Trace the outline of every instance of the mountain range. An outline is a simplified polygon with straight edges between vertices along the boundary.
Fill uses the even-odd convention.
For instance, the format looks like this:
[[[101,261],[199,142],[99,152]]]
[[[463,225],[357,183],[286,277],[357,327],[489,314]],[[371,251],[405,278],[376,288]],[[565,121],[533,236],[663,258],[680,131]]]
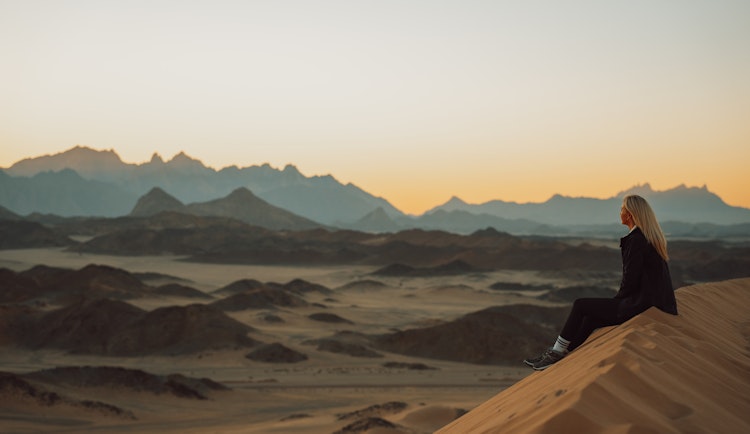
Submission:
[[[112,149],[103,151],[77,146],[62,153],[21,160],[0,173],[0,204],[17,214],[50,213],[64,216],[87,215],[111,217],[126,215],[132,210],[138,199],[155,187],[159,187],[183,203],[204,202],[226,196],[239,187],[245,187],[259,197],[276,206],[317,222],[330,225],[340,221],[355,221],[380,206],[391,216],[404,215],[384,199],[376,197],[351,184],[344,185],[331,176],[304,177],[292,164],[278,170],[267,164],[241,168],[234,166],[216,170],[182,153],[166,162],[156,153],[149,162],[141,164],[124,163]]]
[[[139,199],[130,215],[136,217],[146,217],[156,215],[163,212],[174,212],[200,216],[216,216],[233,218],[253,225],[276,230],[302,230],[319,228],[323,225],[270,204],[254,195],[251,191],[243,187],[238,188],[225,197],[205,202],[185,205],[156,186],[148,193]]]
[[[621,233],[618,217],[622,196],[635,192],[649,199],[665,230],[673,235],[718,236],[745,236],[750,234],[750,209],[730,206],[706,187],[689,187],[682,185],[666,191],[654,191],[649,184],[639,185],[605,199],[555,195],[542,203],[518,203],[495,200],[480,204],[469,204],[456,197],[418,216],[406,215],[383,198],[372,195],[352,184],[342,184],[331,175],[306,177],[291,165],[278,170],[267,164],[242,168],[234,166],[216,170],[182,153],[165,162],[157,153],[145,164],[124,163],[113,150],[100,151],[77,146],[61,153],[22,160],[0,171],[0,209],[13,215],[53,214],[60,216],[98,216],[107,217],[152,215],[162,211],[174,211],[203,216],[212,215],[232,218],[270,229],[307,229],[318,227],[349,229],[371,232],[392,232],[414,228],[441,230],[466,234],[488,227],[514,234],[561,235],[597,235],[610,236]]]

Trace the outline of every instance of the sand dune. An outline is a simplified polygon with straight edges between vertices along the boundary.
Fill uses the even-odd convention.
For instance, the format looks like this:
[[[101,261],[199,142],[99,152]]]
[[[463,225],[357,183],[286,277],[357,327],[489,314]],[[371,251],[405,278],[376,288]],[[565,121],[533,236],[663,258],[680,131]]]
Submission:
[[[750,349],[748,342],[750,335],[750,279],[746,278],[717,283],[689,286],[677,291],[680,316],[672,316],[652,308],[621,326],[599,330],[590,341],[559,363],[544,371],[532,374],[437,432],[442,434],[489,433],[596,433],[607,434],[630,433],[750,433]]]

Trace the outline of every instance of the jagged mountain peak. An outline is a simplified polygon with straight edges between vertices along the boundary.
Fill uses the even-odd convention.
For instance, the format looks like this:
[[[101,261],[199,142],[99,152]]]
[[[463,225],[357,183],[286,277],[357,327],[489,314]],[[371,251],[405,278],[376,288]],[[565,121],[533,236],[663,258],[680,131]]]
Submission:
[[[391,217],[402,215],[384,199],[373,196],[351,184],[345,186],[330,175],[306,177],[294,164],[288,164],[282,168],[274,168],[268,163],[244,167],[232,166],[219,170],[207,166],[200,161],[187,155],[184,151],[177,154],[170,160],[155,152],[149,161],[138,163],[123,163],[113,150],[102,151],[79,146],[59,154],[31,159],[17,163],[14,169],[3,170],[0,180],[5,185],[14,185],[9,191],[28,191],[30,194],[17,194],[0,198],[0,204],[14,212],[25,214],[32,212],[51,213],[63,215],[98,215],[111,217],[131,214],[139,198],[155,186],[159,186],[184,204],[200,203],[223,197],[234,188],[245,186],[252,190],[253,195],[277,207],[283,208],[299,216],[325,224],[354,221],[377,206],[382,206]],[[29,178],[42,173],[54,173],[54,177],[46,174],[40,179],[15,179],[19,177]],[[93,163],[82,157],[87,155],[97,158]],[[68,168],[70,173],[59,173]],[[81,177],[73,179],[74,172]]]
[[[79,172],[94,171],[102,172],[110,170],[115,170],[124,164],[117,153],[113,149],[105,150],[97,150],[83,146],[78,145],[68,150],[55,154],[23,159],[17,162],[7,169],[7,173],[13,176],[32,176],[40,172],[51,171],[60,171],[66,169],[73,169]]]
[[[191,157],[187,155],[183,150],[177,154],[170,160],[166,164],[170,165],[174,167],[184,168],[207,169],[205,165],[199,160]]]
[[[152,156],[151,159],[148,164],[157,164],[159,165],[164,164],[164,161],[159,153],[155,152]]]
[[[298,169],[297,167],[291,164],[287,164],[281,172],[283,176],[284,182],[288,183],[293,184],[305,183],[306,178]]]
[[[651,195],[655,193],[655,190],[651,187],[650,183],[647,182],[643,184],[637,184],[625,190],[620,192],[613,197],[621,198],[627,195],[635,194],[640,195],[646,197]]]
[[[291,164],[286,164],[283,169],[283,172],[294,173],[300,173],[298,169],[295,165]]]
[[[154,187],[145,195],[139,199],[130,214],[132,216],[149,216],[157,214],[161,212],[170,211],[180,211],[184,209],[184,204],[158,187]]]
[[[174,199],[174,197],[170,195],[161,188],[159,187],[154,187],[143,197],[154,197],[162,199],[165,198],[170,198]]]
[[[662,190],[654,190],[648,182],[641,185],[637,185],[626,190],[620,192],[613,198],[622,199],[625,195],[635,194],[640,195],[648,199],[657,196],[661,199],[666,198],[692,197],[698,199],[724,202],[719,196],[709,190],[706,184],[699,186],[688,186],[685,184],[680,184],[670,189]]]
[[[255,200],[259,199],[252,191],[245,187],[238,187],[232,191],[229,195],[228,195],[223,199],[236,200],[248,200],[250,199]]]
[[[456,196],[452,196],[446,203],[445,205],[467,205],[467,202]]]
[[[363,217],[363,219],[366,218],[380,218],[384,217],[390,219],[388,215],[382,207],[378,207]]]
[[[354,227],[358,230],[370,232],[394,232],[402,229],[388,214],[383,207],[378,207],[373,210],[354,223],[353,227]]]
[[[113,161],[122,162],[122,161],[118,154],[112,149],[99,150],[79,145],[77,145],[70,149],[56,154],[48,155],[51,158],[59,157],[80,158],[108,159]]]
[[[225,197],[206,202],[189,204],[185,208],[185,212],[201,216],[217,216],[234,218],[249,224],[275,230],[283,229],[309,229],[322,227],[318,223],[271,204],[256,195],[246,187],[238,187]]]
[[[473,206],[458,197],[454,195],[449,200],[444,203],[426,211],[423,215],[432,215],[440,211],[452,211],[465,210]]]

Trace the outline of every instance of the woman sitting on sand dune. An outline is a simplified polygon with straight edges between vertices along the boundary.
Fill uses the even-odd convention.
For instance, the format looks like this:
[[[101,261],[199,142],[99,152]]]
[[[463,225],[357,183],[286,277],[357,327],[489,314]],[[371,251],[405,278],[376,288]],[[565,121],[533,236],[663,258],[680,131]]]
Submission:
[[[677,308],[668,265],[668,257],[665,238],[653,211],[645,199],[637,195],[629,195],[624,198],[620,214],[621,222],[630,229],[630,233],[621,239],[620,245],[623,264],[623,273],[619,291],[613,298],[582,298],[576,300],[565,324],[553,347],[545,351],[541,356],[524,360],[524,363],[538,370],[543,370],[560,360],[584,342],[594,330],[601,327],[618,325],[654,306],[665,312],[676,315]]]

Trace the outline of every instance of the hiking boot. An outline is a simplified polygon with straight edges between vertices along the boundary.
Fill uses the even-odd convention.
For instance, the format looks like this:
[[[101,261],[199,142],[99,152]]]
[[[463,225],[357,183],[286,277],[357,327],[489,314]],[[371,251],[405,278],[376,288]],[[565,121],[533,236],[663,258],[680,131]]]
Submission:
[[[532,367],[543,359],[546,352],[551,350],[553,348],[551,347],[550,347],[546,350],[540,355],[536,357],[530,358],[528,358],[524,360],[523,361],[524,364],[530,367]]]
[[[543,355],[541,359],[532,365],[532,368],[535,370],[540,371],[545,369],[564,358],[566,354],[561,353],[553,350],[549,348]]]

